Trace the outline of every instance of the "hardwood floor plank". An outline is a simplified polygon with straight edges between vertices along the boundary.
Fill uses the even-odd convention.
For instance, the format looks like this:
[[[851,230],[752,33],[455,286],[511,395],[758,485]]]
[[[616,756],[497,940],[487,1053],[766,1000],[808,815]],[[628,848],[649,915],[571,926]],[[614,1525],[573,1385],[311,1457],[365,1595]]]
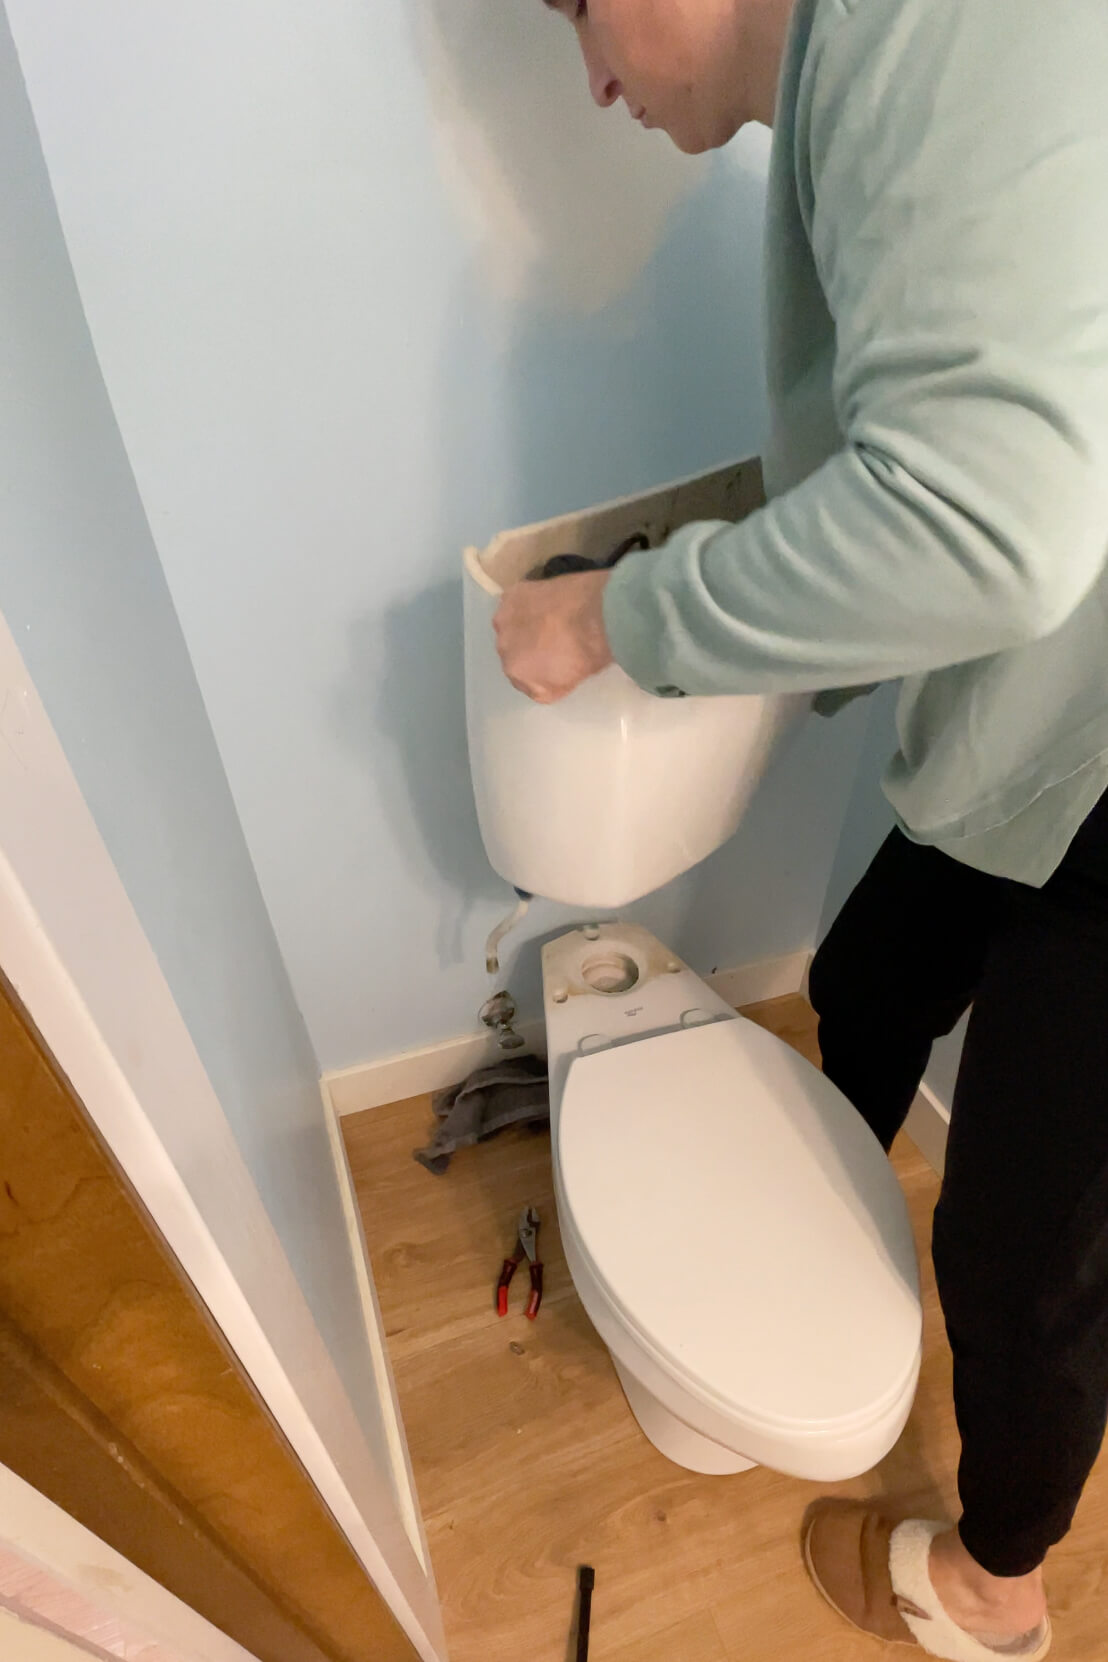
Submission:
[[[549,1136],[511,1127],[489,1144],[459,1152],[446,1175],[436,1178],[411,1158],[411,1149],[426,1142],[430,1124],[430,1098],[417,1098],[394,1107],[370,1110],[343,1122],[359,1204],[363,1212],[385,1328],[394,1365],[410,1355],[497,1325],[494,1291],[502,1260],[512,1247],[522,1206],[535,1204],[543,1221],[539,1243],[544,1265],[544,1307],[576,1297],[553,1222],[555,1213]],[[509,1296],[513,1308],[526,1303],[524,1275]]]
[[[606,1649],[596,1651],[597,1662],[729,1662],[714,1620],[709,1612],[699,1612],[694,1616],[648,1638],[613,1650]]]

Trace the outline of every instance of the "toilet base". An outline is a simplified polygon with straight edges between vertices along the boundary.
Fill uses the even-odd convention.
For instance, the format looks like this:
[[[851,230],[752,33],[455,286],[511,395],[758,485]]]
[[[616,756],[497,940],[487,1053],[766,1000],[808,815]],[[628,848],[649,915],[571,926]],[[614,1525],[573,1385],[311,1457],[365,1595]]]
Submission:
[[[756,1464],[689,1427],[672,1413],[613,1357],[613,1363],[633,1415],[647,1438],[667,1459],[688,1470],[707,1475],[733,1475],[753,1468]]]

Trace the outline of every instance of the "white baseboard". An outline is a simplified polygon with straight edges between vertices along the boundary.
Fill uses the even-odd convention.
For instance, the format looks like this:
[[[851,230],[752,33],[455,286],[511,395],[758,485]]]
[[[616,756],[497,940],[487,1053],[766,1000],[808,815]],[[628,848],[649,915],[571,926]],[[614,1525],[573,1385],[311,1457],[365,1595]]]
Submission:
[[[494,1035],[486,1032],[465,1035],[381,1060],[326,1074],[323,1080],[325,1096],[334,1113],[340,1117],[447,1088],[502,1057]],[[715,973],[706,978],[714,990],[735,1008],[806,991],[812,952],[802,951]],[[949,1109],[925,1083],[906,1121],[906,1131],[930,1165],[942,1175],[950,1117]],[[519,1024],[526,1049],[514,1054],[542,1054],[546,1042],[542,1020]]]
[[[484,1031],[443,1041],[380,1060],[325,1074],[322,1080],[336,1114],[342,1117],[446,1088],[467,1078],[469,1074],[503,1057],[494,1033]],[[525,1041],[525,1049],[511,1054],[541,1053],[544,1047],[544,1023],[540,1021],[519,1024],[517,1029]]]
[[[951,1112],[928,1085],[923,1083],[905,1124],[905,1131],[938,1175],[943,1175]]]
[[[352,1172],[336,1109],[326,1081],[320,1082],[327,1131],[339,1189],[343,1215],[376,1383],[395,1491],[408,1538],[428,1577],[432,1575],[429,1547],[427,1541],[380,1308]]]
[[[812,950],[804,949],[793,953],[728,970],[718,971],[705,978],[713,990],[736,1009],[775,998],[807,992],[808,975],[813,955]]]
[[[483,1032],[462,1036],[388,1058],[324,1074],[323,1085],[336,1115],[345,1116],[446,1088],[467,1077],[472,1072],[503,1057],[493,1033]],[[715,991],[736,1008],[805,990],[812,952],[805,949],[787,955],[715,973],[705,978]],[[541,1055],[546,1041],[542,1019],[518,1025],[526,1046],[526,1051]]]

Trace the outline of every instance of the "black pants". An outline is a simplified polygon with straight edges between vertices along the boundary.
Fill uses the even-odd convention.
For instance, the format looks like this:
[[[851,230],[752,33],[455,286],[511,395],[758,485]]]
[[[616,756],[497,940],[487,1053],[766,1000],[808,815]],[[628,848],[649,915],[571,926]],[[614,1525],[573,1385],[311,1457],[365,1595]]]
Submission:
[[[959,1479],[962,1539],[974,1559],[996,1576],[1027,1574],[1065,1534],[1104,1435],[1108,1406],[1108,795],[1084,824],[1058,871],[1042,890],[982,874],[894,832],[847,903],[812,965],[811,987],[826,1072],[860,1111],[887,1149],[904,1122],[936,1037],[949,1031],[972,1001],[973,1009],[953,1105],[946,1170],[933,1228],[934,1262],[954,1360],[955,1403],[962,1445]]]

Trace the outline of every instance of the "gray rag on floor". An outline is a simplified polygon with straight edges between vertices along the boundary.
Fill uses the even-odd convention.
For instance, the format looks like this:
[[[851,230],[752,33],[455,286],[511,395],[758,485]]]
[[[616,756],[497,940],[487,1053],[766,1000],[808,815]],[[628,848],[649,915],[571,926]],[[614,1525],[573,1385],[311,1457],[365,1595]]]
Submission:
[[[528,1056],[507,1060],[479,1070],[460,1084],[434,1096],[432,1107],[440,1122],[428,1147],[413,1151],[413,1157],[435,1175],[444,1175],[454,1152],[497,1133],[510,1124],[525,1123],[538,1130],[549,1122],[549,1089],[546,1063],[541,1057]]]

